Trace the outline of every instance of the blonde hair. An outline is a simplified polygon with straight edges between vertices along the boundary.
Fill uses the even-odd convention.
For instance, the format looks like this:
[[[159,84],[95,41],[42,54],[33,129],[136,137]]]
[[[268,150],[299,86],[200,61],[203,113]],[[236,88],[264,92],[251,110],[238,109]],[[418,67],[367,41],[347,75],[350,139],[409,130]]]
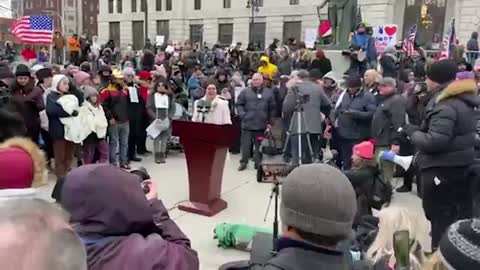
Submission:
[[[438,251],[432,255],[425,267],[424,270],[449,270],[447,266],[444,264]]]
[[[414,243],[410,248],[410,262],[412,269],[420,269],[424,261],[423,251],[418,241],[418,236],[428,233],[427,228],[419,222],[420,218],[404,207],[391,206],[381,210],[378,215],[379,219],[379,228],[378,233],[374,241],[368,250],[366,256],[369,261],[374,264],[381,260],[382,258],[394,256],[393,236],[395,232],[405,230],[409,232],[409,237]]]

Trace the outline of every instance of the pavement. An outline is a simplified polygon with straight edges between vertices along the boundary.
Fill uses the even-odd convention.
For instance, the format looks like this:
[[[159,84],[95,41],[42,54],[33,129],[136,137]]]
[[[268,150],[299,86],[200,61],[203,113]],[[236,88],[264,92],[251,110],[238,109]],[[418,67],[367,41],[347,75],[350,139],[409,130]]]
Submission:
[[[149,172],[153,179],[157,181],[159,197],[169,210],[171,218],[176,222],[186,235],[190,238],[193,248],[198,252],[200,260],[200,270],[217,270],[223,263],[239,260],[249,259],[249,254],[243,251],[225,250],[217,247],[216,242],[213,238],[213,230],[216,225],[223,222],[250,225],[270,229],[273,222],[273,202],[266,221],[264,219],[272,187],[268,184],[260,184],[256,182],[256,173],[253,169],[253,164],[249,164],[248,170],[238,173],[239,155],[228,155],[226,163],[222,188],[222,197],[228,204],[228,208],[213,217],[206,217],[181,211],[175,206],[188,199],[188,179],[186,162],[183,154],[174,152],[168,158],[166,164],[156,165],[152,156],[146,158],[140,163],[133,163],[132,167],[144,166]],[[405,206],[419,216],[421,223],[426,226],[426,232],[429,232],[429,224],[424,215],[421,205],[421,201],[414,192],[406,194],[394,194],[392,205]],[[50,195],[54,185],[54,177],[51,175],[49,184],[40,188],[40,197],[50,200]],[[430,237],[426,233],[420,236],[420,242],[425,249],[430,250]]]

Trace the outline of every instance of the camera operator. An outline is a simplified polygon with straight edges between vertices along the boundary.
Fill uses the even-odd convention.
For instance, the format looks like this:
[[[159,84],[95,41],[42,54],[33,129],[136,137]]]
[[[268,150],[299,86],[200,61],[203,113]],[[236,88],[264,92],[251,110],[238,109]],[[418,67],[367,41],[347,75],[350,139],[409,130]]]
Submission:
[[[292,154],[293,158],[292,162],[296,165],[300,163],[299,159],[298,146],[299,141],[298,126],[300,124],[302,128],[302,135],[300,139],[302,140],[302,163],[311,163],[320,160],[320,146],[321,134],[323,134],[322,125],[324,118],[330,114],[331,106],[330,100],[319,85],[309,80],[309,73],[305,70],[300,70],[297,75],[299,79],[293,87],[289,89],[283,103],[283,111],[284,117],[293,121],[290,131],[292,135],[291,140]],[[305,117],[305,123],[298,123],[298,119],[292,119],[294,112],[302,109]],[[308,141],[306,137],[307,133],[310,138],[313,153],[309,153]]]
[[[85,245],[89,270],[128,269],[146,270],[157,269],[174,270],[178,269],[187,270],[199,270],[199,263],[197,253],[191,248],[189,240],[170,217],[162,201],[157,198],[157,186],[153,180],[144,180],[137,174],[132,174],[107,164],[96,164],[83,166],[72,170],[66,177],[62,192],[62,205],[71,215],[71,223]]]
[[[276,242],[276,255],[266,263],[262,269],[274,270],[341,269],[348,269],[352,268],[348,252],[337,248],[338,243],[350,237],[352,230],[352,224],[357,208],[354,189],[348,179],[337,169],[331,166],[323,164],[311,164],[294,169],[286,178],[281,189],[281,198],[280,215],[283,226],[282,236]]]
[[[421,172],[423,204],[426,216],[430,220],[432,227],[432,249],[437,249],[440,238],[450,224],[459,219],[470,217],[472,213],[469,189],[471,185],[465,173],[474,161],[474,140],[476,128],[476,117],[475,108],[479,105],[477,94],[477,86],[473,79],[459,80],[455,81],[457,69],[455,62],[448,60],[440,60],[430,66],[426,73],[427,77],[426,83],[428,90],[434,95],[427,105],[425,119],[419,128],[412,125],[406,125],[402,131],[409,137],[412,143],[419,151],[416,162]]]

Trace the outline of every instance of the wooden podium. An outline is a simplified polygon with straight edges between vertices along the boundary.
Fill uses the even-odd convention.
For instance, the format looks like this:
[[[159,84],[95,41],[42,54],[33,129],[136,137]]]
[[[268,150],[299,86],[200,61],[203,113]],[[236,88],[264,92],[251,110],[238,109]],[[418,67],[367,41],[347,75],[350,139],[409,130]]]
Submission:
[[[173,136],[179,136],[181,144],[183,145],[187,163],[189,183],[189,202],[184,203],[179,205],[179,209],[184,211],[207,216],[212,216],[227,208],[227,203],[221,199],[221,191],[223,174],[228,148],[234,135],[234,130],[232,125],[216,125],[196,122],[173,120],[172,127]]]

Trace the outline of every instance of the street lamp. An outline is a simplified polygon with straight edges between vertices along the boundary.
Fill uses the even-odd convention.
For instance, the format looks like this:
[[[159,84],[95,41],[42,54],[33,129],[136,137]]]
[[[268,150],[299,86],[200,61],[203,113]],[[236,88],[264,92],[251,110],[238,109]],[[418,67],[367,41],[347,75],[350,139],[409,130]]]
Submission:
[[[260,8],[262,5],[263,0],[247,0],[247,4],[246,8],[247,8],[251,9],[251,22],[254,23],[255,18],[256,14],[260,11]]]

